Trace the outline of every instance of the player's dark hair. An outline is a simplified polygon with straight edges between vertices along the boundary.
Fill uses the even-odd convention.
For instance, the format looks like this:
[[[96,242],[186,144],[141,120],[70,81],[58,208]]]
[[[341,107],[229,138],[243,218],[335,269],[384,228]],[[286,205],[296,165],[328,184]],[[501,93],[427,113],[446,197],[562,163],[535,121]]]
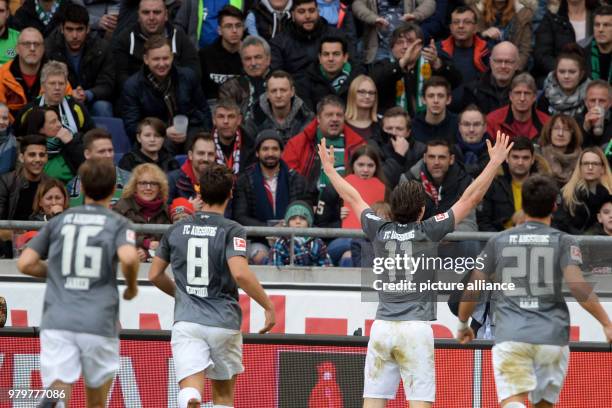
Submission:
[[[106,159],[92,158],[84,162],[79,168],[78,174],[80,178],[82,189],[86,197],[96,201],[100,201],[109,197],[114,193],[116,181],[116,170],[113,162]]]
[[[202,201],[210,205],[221,205],[230,197],[233,186],[233,172],[225,166],[216,164],[213,164],[205,169],[200,178],[200,193]]]
[[[93,128],[85,133],[83,137],[83,145],[84,149],[91,149],[93,143],[98,140],[103,139],[109,139],[112,143],[112,136],[107,130],[100,128]]]
[[[543,218],[552,214],[559,192],[556,181],[550,177],[541,175],[534,175],[527,178],[522,187],[522,206],[525,213],[529,216],[539,218]]]
[[[89,15],[87,9],[83,6],[76,4],[69,3],[66,7],[64,11],[64,17],[63,15],[62,25],[68,22],[85,25],[87,28],[89,25]]]
[[[512,151],[529,150],[533,156],[535,153],[535,149],[533,144],[530,139],[524,136],[514,137],[513,142],[514,143],[510,151]]]
[[[19,147],[19,151],[23,154],[26,150],[28,146],[33,145],[41,145],[47,147],[46,137],[42,135],[38,134],[32,134],[26,136],[21,139]]]
[[[425,205],[426,196],[422,184],[414,180],[403,180],[393,190],[390,196],[391,216],[393,221],[404,224],[416,222],[421,210]]]

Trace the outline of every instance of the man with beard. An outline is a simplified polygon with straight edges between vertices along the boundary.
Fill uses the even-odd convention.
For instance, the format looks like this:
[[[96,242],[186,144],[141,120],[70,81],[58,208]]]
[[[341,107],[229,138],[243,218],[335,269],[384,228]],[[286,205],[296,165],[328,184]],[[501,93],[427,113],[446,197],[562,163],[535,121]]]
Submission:
[[[278,224],[284,217],[289,203],[301,199],[304,194],[305,186],[305,179],[293,169],[289,169],[287,165],[281,158],[283,147],[283,141],[275,130],[268,129],[259,133],[256,139],[255,150],[258,162],[247,168],[238,179],[233,202],[233,218],[243,226],[267,226],[271,224]],[[268,252],[268,246],[262,241],[251,244],[249,256],[256,264],[262,263]]]

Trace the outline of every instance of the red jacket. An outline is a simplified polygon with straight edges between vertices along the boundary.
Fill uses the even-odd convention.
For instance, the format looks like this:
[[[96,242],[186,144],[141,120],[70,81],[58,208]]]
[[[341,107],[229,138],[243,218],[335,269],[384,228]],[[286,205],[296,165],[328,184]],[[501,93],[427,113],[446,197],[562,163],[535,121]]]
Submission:
[[[473,56],[473,63],[477,70],[481,73],[488,71],[489,67],[489,60],[490,52],[487,41],[478,35],[474,35],[474,40],[473,45],[474,49]],[[451,61],[454,54],[455,45],[454,38],[451,36],[441,42],[439,47],[445,57],[446,57]]]
[[[549,120],[550,116],[534,108],[532,110],[532,115],[529,121],[529,130],[527,134],[519,134],[517,123],[514,119],[510,105],[507,105],[493,111],[486,116],[487,126],[487,131],[491,138],[494,138],[498,129],[514,138],[518,136],[525,136],[533,141],[538,138],[542,128]]]
[[[316,118],[306,126],[302,132],[290,138],[286,145],[282,155],[282,158],[290,168],[295,169],[298,173],[307,178],[314,176],[313,172],[319,173],[320,169],[320,165],[315,168],[312,168],[316,158],[318,164],[318,159],[315,148],[316,142],[316,135],[318,127],[318,122]],[[364,144],[364,139],[351,129],[344,124],[343,131],[345,139],[345,156],[345,165],[348,169],[350,157],[356,148]]]

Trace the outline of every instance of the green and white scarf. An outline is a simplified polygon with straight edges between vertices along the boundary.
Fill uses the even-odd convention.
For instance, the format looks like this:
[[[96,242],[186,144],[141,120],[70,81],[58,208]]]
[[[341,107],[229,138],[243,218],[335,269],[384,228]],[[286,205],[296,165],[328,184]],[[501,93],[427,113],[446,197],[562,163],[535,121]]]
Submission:
[[[41,4],[41,0],[35,1],[35,12],[41,22],[46,26],[50,23],[54,15],[60,6],[61,0],[56,0],[49,11],[45,11]]]
[[[343,66],[340,74],[331,80],[325,71],[324,71],[322,66],[320,64],[320,69],[323,76],[330,81],[331,85],[337,93],[340,89],[348,79],[352,71],[352,67],[350,63],[346,62]]]
[[[343,176],[345,172],[345,139],[343,134],[341,134],[335,138],[326,138],[326,147],[334,146],[334,166],[338,173]],[[318,184],[319,190],[322,192],[326,186],[330,183],[329,179],[325,173],[321,170]],[[321,129],[317,129],[317,144],[318,146],[323,136],[320,130]]]
[[[606,74],[600,72],[601,69],[599,64],[600,62],[600,51],[594,39],[591,46],[591,78],[595,80],[599,79],[603,79],[602,74]],[[611,63],[608,70],[607,79],[608,83],[612,82],[612,63]]]

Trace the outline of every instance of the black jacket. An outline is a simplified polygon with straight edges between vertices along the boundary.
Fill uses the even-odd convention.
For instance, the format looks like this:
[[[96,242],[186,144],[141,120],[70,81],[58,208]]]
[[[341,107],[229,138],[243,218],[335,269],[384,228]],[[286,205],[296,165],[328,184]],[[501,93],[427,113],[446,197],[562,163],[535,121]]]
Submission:
[[[123,88],[123,93],[121,99],[121,113],[128,136],[134,140],[138,124],[143,118],[151,116],[156,117],[168,124],[172,123],[172,119],[169,115],[162,94],[152,88],[145,76],[146,65],[127,80]],[[171,72],[177,107],[175,114],[183,114],[189,118],[189,129],[200,128],[210,130],[212,123],[210,109],[204,96],[198,79],[193,71],[189,68],[173,66]]]
[[[45,42],[45,51],[47,60],[54,60],[66,63],[69,73],[69,82],[74,90],[80,85],[85,91],[91,91],[94,95],[94,100],[101,100],[112,101],[115,81],[115,71],[110,46],[106,41],[89,34],[83,47],[80,65],[80,71],[78,75],[69,61],[64,37],[59,30],[49,36]]]
[[[586,147],[597,146],[601,147],[605,149],[606,146],[612,138],[612,115],[608,114],[609,118],[604,119],[604,128],[602,136],[595,136],[593,132],[593,126],[588,132],[584,128],[584,119],[586,112],[582,114],[575,117],[577,122],[581,128],[583,133],[583,139],[582,148]]]
[[[60,25],[64,15],[66,7],[71,1],[62,1],[60,5],[47,26],[43,24],[36,13],[36,0],[25,0],[23,4],[15,13],[13,20],[13,26],[16,30],[21,31],[25,28],[30,27],[35,28],[42,33],[43,37],[47,37],[49,35]]]
[[[404,156],[399,155],[393,148],[390,140],[382,146],[383,170],[388,182],[389,188],[394,188],[399,182],[401,175],[409,170],[416,163],[423,158],[423,155],[426,150],[426,145],[411,138],[409,140],[409,148]]]
[[[231,53],[226,50],[222,45],[220,36],[214,43],[198,51],[202,77],[202,86],[204,93],[208,99],[213,99],[218,97],[218,92],[219,86],[229,79],[235,77],[239,77],[242,73],[242,64],[239,52]]]
[[[572,215],[567,205],[563,202],[558,206],[558,210],[553,215],[552,226],[562,231],[575,235],[581,235],[598,223],[597,218],[597,213],[603,204],[610,199],[610,194],[606,188],[599,183],[594,194],[587,191],[579,190],[577,196],[579,202]]]
[[[131,29],[127,29],[113,36],[112,45],[112,51],[116,68],[116,84],[120,91],[129,77],[139,71],[143,64],[144,44],[146,40],[146,36],[141,32],[139,24],[137,22]],[[174,64],[178,66],[187,67],[195,71],[198,80],[200,77],[200,66],[197,52],[195,47],[181,28],[175,27],[168,24],[164,32],[171,44],[174,57]]]
[[[497,176],[494,180],[477,210],[477,219],[479,231],[491,231],[495,232],[505,230],[504,224],[512,217],[515,212],[514,199],[511,184],[511,177],[507,172],[506,174]]]
[[[423,143],[426,143],[431,140],[441,139],[446,140],[451,144],[456,143],[456,134],[458,131],[458,116],[447,110],[445,118],[440,124],[432,125],[425,121],[425,112],[419,113],[413,118],[411,137]]]
[[[0,219],[5,220],[9,220],[13,219],[19,199],[20,191],[29,187],[29,182],[23,175],[23,169],[18,169],[4,174],[0,176]],[[44,172],[41,176],[41,182],[49,178]]]
[[[452,102],[449,108],[454,112],[460,113],[466,107],[471,104],[475,104],[485,115],[501,107],[509,104],[509,94],[510,86],[504,87],[497,86],[492,76],[491,71],[487,71],[480,79],[465,85],[462,100],[456,103]]]
[[[161,168],[166,173],[168,173],[179,168],[179,164],[173,156],[164,149],[162,148],[158,154],[158,160],[154,161],[150,158],[141,152],[140,147],[136,146],[133,150],[125,154],[118,163],[118,167],[132,173],[134,167],[142,164],[149,163],[154,164]]]
[[[82,135],[96,126],[85,106],[70,96],[66,97],[68,105],[75,120],[78,129],[78,133]],[[15,129],[18,136],[25,136],[27,129],[27,124],[28,116],[34,108],[40,106],[40,97],[36,97],[23,108],[16,116]]]
[[[260,0],[252,7],[250,12],[254,15],[257,32],[259,36],[270,42],[271,39],[287,29],[287,27],[291,20],[291,16],[289,12],[283,14],[274,21],[275,17],[266,6]]]

